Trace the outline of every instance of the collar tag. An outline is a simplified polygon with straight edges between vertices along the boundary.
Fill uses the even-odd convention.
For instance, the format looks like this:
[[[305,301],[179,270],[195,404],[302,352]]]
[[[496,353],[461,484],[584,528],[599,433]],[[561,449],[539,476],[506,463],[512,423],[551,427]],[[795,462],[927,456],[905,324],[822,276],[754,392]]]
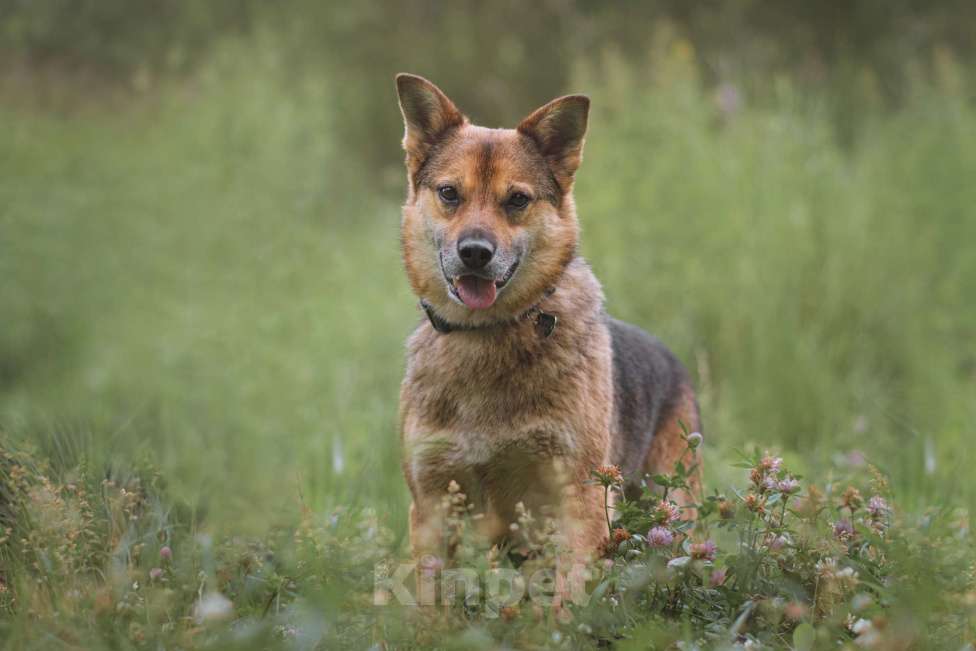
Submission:
[[[548,338],[553,332],[558,322],[558,318],[556,315],[540,311],[536,318],[535,324],[537,332],[541,338]]]

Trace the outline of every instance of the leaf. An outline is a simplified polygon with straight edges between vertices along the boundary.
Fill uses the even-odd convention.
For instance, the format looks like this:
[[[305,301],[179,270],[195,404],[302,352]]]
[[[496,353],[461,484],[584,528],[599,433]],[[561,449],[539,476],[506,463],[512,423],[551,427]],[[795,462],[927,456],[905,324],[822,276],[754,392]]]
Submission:
[[[816,636],[816,632],[813,626],[809,622],[804,622],[797,626],[793,633],[793,648],[797,651],[809,651],[813,648]]]

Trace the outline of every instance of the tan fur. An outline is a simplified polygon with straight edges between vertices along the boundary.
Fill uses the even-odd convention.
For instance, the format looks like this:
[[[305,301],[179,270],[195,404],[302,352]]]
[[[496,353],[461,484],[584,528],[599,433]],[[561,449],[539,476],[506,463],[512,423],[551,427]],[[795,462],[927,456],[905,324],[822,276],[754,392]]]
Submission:
[[[557,291],[540,306],[550,313],[584,315],[578,320],[566,319],[548,340],[539,338],[530,320],[492,332],[456,332],[444,337],[424,323],[408,341],[408,371],[401,390],[404,472],[414,498],[412,540],[416,548],[433,553],[440,552],[440,522],[428,520],[451,480],[455,480],[487,519],[503,527],[486,533],[497,538],[515,518],[515,504],[521,500],[538,514],[547,506],[560,510],[571,548],[584,552],[596,550],[606,535],[601,489],[585,484],[592,469],[608,463],[613,399],[609,334],[599,319],[600,289],[587,266],[573,262],[556,285]],[[568,486],[573,498],[567,501],[563,493]]]
[[[649,474],[672,473],[677,463],[681,461],[685,467],[694,470],[688,482],[691,491],[676,491],[675,500],[684,507],[701,500],[701,453],[697,450],[693,453],[689,451],[685,438],[685,430],[689,433],[700,430],[699,416],[694,393],[690,387],[684,386],[681,392],[681,397],[663,423],[654,434],[644,465],[645,471]],[[686,507],[683,512],[683,517],[690,519],[695,516],[695,510]]]

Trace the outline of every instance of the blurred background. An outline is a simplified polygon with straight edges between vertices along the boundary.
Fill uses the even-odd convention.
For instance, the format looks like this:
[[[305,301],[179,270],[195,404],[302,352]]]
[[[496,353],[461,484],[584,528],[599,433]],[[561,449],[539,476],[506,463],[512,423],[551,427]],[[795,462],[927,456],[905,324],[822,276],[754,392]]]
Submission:
[[[907,505],[976,498],[971,443],[976,422],[976,70],[976,5],[968,2],[679,2],[604,3],[581,0],[454,2],[347,3],[173,0],[133,3],[121,0],[0,0],[0,438],[35,447],[57,467],[141,464],[159,470],[170,490],[214,528],[259,532],[299,506],[373,505],[402,532],[408,498],[400,473],[396,409],[405,338],[421,318],[402,272],[396,235],[405,182],[393,74],[409,70],[437,82],[478,124],[507,126],[559,93],[585,92],[594,102],[576,193],[586,255],[605,287],[610,312],[656,333],[678,353],[695,375],[703,406],[710,487],[726,487],[725,461],[747,445],[778,450],[810,477],[867,458],[892,474],[896,492]]]

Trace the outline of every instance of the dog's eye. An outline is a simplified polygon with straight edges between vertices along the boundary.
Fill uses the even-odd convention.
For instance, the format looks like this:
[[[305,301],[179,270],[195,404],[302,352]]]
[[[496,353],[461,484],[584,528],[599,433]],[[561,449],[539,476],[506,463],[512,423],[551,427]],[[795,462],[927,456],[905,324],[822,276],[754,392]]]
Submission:
[[[438,194],[441,200],[449,204],[453,204],[458,202],[459,198],[458,192],[454,186],[446,185],[438,188]]]
[[[521,192],[514,192],[508,199],[507,204],[510,208],[517,209],[524,208],[530,202],[530,198],[525,194]]]

